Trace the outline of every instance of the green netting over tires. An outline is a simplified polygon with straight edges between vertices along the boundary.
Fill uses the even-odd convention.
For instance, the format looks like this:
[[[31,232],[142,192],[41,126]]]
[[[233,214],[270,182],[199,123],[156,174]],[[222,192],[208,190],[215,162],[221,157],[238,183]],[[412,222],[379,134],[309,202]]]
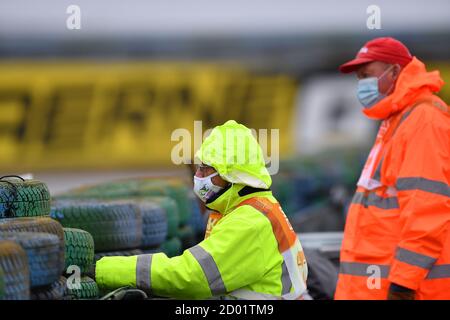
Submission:
[[[94,261],[94,240],[92,236],[89,232],[80,229],[70,228],[64,228],[65,244],[65,270],[72,265],[77,265],[80,269],[81,273],[84,273],[89,270]]]
[[[4,274],[2,269],[0,266],[0,300],[2,300],[5,294],[5,287]]]
[[[133,205],[124,203],[110,203],[95,201],[81,201],[65,200],[63,201],[57,201],[52,204],[51,216],[60,222],[64,227],[81,229],[90,233],[94,240],[96,251],[109,251],[136,248],[140,247],[142,236],[142,220],[139,213]]]
[[[158,246],[166,240],[168,233],[169,222],[172,229],[171,232],[175,232],[178,227],[177,208],[175,201],[167,197],[156,197],[161,199],[155,199],[151,201],[147,199],[143,200],[140,198],[129,198],[113,200],[96,200],[106,203],[112,203],[132,205],[139,214],[139,218],[141,221],[142,229],[141,248],[154,247]]]
[[[187,225],[191,226],[196,234],[196,235],[200,236],[204,236],[206,229],[207,221],[207,217],[203,213],[200,204],[201,200],[192,192],[189,196],[192,213],[192,215],[187,224]]]
[[[72,286],[68,286],[68,294],[74,299],[94,299],[98,298],[99,294],[99,289],[96,282],[92,279],[90,277],[84,276],[82,276],[80,282],[80,288],[73,288]]]
[[[26,251],[30,275],[30,286],[33,287],[41,286],[50,284],[55,281],[57,281],[60,275],[61,258],[59,238],[55,235],[46,233],[22,232],[1,232],[0,235],[1,240],[13,241],[17,243]]]
[[[136,204],[140,211],[142,219],[143,233],[141,244],[141,247],[147,247],[158,246],[164,242],[168,234],[168,216],[165,209],[160,205],[154,202],[146,201],[138,201]]]
[[[194,230],[191,226],[187,225],[182,227],[178,230],[178,238],[181,240],[182,244],[182,248],[185,249],[189,248],[197,244],[198,243],[195,231]]]
[[[183,182],[179,180],[173,179],[155,181],[150,179],[143,179],[140,187],[142,194],[148,194],[161,195],[168,196],[175,200],[178,207],[180,222],[181,226],[182,225],[186,224],[192,214],[189,196],[191,189]],[[164,188],[166,190],[162,193],[160,188]]]
[[[64,250],[64,234],[62,225],[57,221],[48,217],[37,217],[33,218],[8,218],[0,219],[0,232],[40,232],[53,234],[57,236],[59,240],[60,248],[60,259],[61,262],[60,271],[61,274],[64,270],[65,265]]]
[[[161,245],[161,249],[170,257],[176,256],[181,254],[182,252],[182,244],[180,239],[176,237],[169,239]]]
[[[72,190],[55,198],[60,199],[115,199],[135,197],[144,198],[155,196],[165,196],[174,199],[178,207],[179,213],[180,224],[183,225],[188,221],[192,213],[189,198],[189,193],[191,190],[184,181],[172,178],[162,179],[141,178],[139,179],[128,179],[109,182],[92,186],[88,186]]]
[[[25,217],[39,216],[48,215],[50,212],[50,194],[47,185],[37,180],[24,180],[19,177],[7,177],[3,178],[0,178],[0,218]]]
[[[178,237],[174,237],[167,240],[159,247],[158,248],[143,250],[144,255],[145,254],[152,253],[164,252],[168,257],[172,257],[180,255],[183,251],[182,247],[182,243],[180,239]]]
[[[30,296],[30,276],[26,251],[18,243],[11,241],[0,241],[0,267],[3,271],[4,287],[4,294],[2,298],[4,300],[29,300]]]
[[[67,282],[66,278],[61,276],[58,280],[50,284],[50,285],[34,288],[31,291],[31,300],[63,300],[68,293]]]
[[[164,210],[167,220],[168,227],[167,232],[167,237],[176,237],[180,223],[178,206],[175,201],[171,198],[167,197],[162,197],[155,196],[147,198],[139,201],[156,203],[159,206]]]
[[[104,257],[117,256],[129,256],[140,255],[144,253],[141,249],[135,249],[131,250],[116,251],[110,252],[104,252],[95,254],[94,259],[95,262],[99,260]]]

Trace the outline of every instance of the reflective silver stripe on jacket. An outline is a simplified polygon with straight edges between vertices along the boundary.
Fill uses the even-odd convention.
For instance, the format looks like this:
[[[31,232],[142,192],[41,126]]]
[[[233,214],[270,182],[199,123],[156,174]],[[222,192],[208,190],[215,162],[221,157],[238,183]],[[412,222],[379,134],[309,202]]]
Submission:
[[[374,276],[375,274],[373,270],[380,270],[380,278],[384,278],[387,279],[389,274],[390,266],[388,265],[371,264],[351,262],[340,262],[340,274],[344,274],[348,275],[368,277],[370,276]],[[440,265],[434,265],[430,270],[427,275],[426,280],[439,279],[450,278],[450,264],[444,264]],[[380,269],[374,269],[378,267]]]
[[[360,204],[366,207],[369,206],[374,206],[381,209],[399,209],[398,198],[396,197],[388,197],[384,198],[372,192],[366,195],[362,192],[356,192],[351,202],[355,204]]]
[[[290,278],[289,272],[285,261],[283,261],[282,266],[282,273],[281,277],[282,287],[282,295],[286,294],[290,292],[292,286],[292,282]]]
[[[396,259],[402,262],[412,265],[420,267],[426,269],[431,269],[432,267],[435,263],[437,259],[421,254],[402,248],[398,247],[396,253]]]
[[[378,272],[380,278],[387,278],[389,274],[389,265],[370,264],[353,262],[340,262],[340,273],[345,274],[357,276],[364,276],[366,277],[376,275]]]
[[[429,272],[426,278],[429,279],[433,279],[450,278],[450,264],[446,264],[442,265],[437,265],[433,266],[431,270]]]
[[[432,180],[420,177],[409,177],[407,178],[399,178],[397,181],[396,186],[399,191],[415,190],[419,190],[427,192],[441,195],[445,196],[450,197],[450,186],[444,182]]]
[[[188,249],[200,265],[207,279],[209,287],[213,295],[218,295],[223,294],[227,292],[219,270],[212,256],[204,249],[198,245]]]
[[[143,255],[138,255],[137,257],[136,270],[136,287],[145,291],[150,291],[151,289],[151,272],[152,254],[147,254]]]

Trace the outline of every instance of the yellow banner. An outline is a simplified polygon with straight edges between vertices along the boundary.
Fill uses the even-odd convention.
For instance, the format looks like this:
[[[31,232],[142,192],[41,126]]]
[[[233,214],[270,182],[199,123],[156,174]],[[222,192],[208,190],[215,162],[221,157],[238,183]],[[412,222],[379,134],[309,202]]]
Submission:
[[[48,63],[38,62],[2,62],[0,66],[0,170],[21,170],[99,168],[122,168],[171,165],[171,150],[177,144],[171,140],[171,133],[177,128],[185,128],[193,132],[195,120],[203,121],[203,131],[232,118],[254,129],[279,129],[281,154],[289,153],[291,145],[291,125],[297,87],[295,81],[285,76],[253,74],[233,65],[165,63],[68,62]]]

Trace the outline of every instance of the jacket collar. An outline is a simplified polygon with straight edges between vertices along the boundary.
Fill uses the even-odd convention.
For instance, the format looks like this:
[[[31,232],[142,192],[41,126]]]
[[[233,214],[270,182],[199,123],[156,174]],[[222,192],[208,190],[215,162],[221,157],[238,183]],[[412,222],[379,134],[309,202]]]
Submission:
[[[380,120],[385,119],[396,113],[401,111],[418,99],[433,92],[437,92],[440,90],[444,83],[438,71],[427,72],[424,64],[414,56],[413,59],[401,72],[397,81],[393,92],[373,106],[372,107],[363,109],[363,113],[368,117],[372,119],[376,119]]]
[[[261,189],[243,185],[241,184],[230,184],[214,197],[208,200],[205,204],[208,209],[216,211],[224,215],[228,214],[232,211],[243,201],[249,198],[257,196],[261,196],[272,195],[271,190],[269,189]]]

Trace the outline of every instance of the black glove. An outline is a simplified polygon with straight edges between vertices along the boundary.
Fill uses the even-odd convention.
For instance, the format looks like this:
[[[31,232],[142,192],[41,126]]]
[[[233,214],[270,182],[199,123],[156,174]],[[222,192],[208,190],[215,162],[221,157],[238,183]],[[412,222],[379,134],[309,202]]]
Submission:
[[[93,263],[85,273],[86,275],[94,280],[95,280],[96,263]]]
[[[391,283],[388,294],[388,300],[414,300],[415,298],[415,291],[411,289],[398,285],[394,283]]]

